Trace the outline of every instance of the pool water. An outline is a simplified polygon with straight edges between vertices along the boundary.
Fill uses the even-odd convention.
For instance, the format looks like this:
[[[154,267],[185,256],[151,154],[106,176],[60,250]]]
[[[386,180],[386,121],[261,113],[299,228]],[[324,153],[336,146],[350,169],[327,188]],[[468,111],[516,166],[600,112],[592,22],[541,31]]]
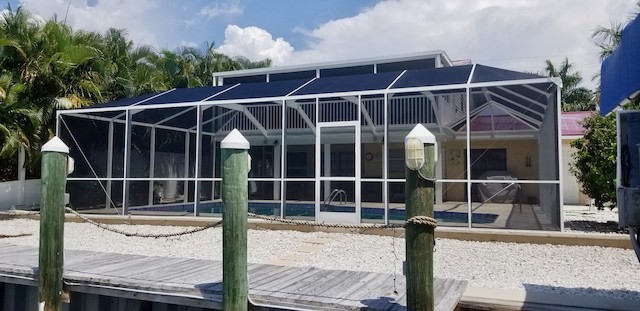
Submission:
[[[289,203],[285,205],[285,216],[292,216],[315,217],[315,208],[314,204],[306,203]],[[278,216],[280,211],[280,202],[250,202],[248,208],[251,213],[266,215],[274,215]],[[434,216],[439,222],[460,223],[468,223],[468,214],[464,212],[440,211],[435,211]],[[192,213],[194,210],[193,204],[180,204],[178,205],[157,205],[132,209],[139,211],[159,211],[188,212]],[[361,218],[364,220],[380,220],[384,219],[384,210],[380,208],[362,206],[361,211]],[[495,222],[498,217],[498,214],[484,213],[472,213],[472,223],[479,224],[487,224]],[[221,202],[200,203],[198,210],[203,213],[222,213],[223,203]],[[389,211],[389,219],[400,221],[405,220],[405,210],[391,208]],[[354,212],[354,206],[345,206],[334,205],[326,207],[326,211],[337,212]]]

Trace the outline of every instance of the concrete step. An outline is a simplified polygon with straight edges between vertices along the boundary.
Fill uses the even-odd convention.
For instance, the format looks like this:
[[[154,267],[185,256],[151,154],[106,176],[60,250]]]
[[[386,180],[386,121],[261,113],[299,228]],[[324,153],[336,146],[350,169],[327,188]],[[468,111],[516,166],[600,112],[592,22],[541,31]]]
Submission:
[[[458,305],[458,310],[504,310],[508,311],[512,310],[577,311],[615,310],[620,311],[635,311],[640,310],[640,301],[625,300],[592,296],[584,296],[509,289],[499,289],[476,287],[468,286],[461,299]]]

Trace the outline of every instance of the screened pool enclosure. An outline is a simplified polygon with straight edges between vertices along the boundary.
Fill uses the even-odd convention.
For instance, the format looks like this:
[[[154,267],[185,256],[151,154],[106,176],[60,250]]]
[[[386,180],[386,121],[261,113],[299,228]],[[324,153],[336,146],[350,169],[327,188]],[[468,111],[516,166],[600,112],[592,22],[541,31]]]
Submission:
[[[280,217],[344,223],[399,222],[404,220],[404,137],[418,122],[428,128],[438,139],[436,198],[436,218],[445,226],[554,230],[562,230],[559,140],[559,86],[557,81],[546,77],[478,65],[400,70],[393,68],[366,73],[344,70],[339,74],[320,75],[320,70],[301,70],[275,74],[261,82],[247,70],[246,79],[227,78],[218,86],[171,90],[58,113],[58,134],[69,146],[77,167],[67,181],[71,207],[93,213],[196,215],[219,215],[223,208],[220,196],[220,142],[232,129],[237,129],[250,141],[252,164],[249,179],[249,208],[251,212]]]

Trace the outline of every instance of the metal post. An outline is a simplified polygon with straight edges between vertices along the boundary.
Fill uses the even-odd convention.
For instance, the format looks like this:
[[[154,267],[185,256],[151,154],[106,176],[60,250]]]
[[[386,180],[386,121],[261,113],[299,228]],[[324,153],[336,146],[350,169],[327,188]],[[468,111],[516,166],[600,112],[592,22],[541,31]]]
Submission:
[[[190,153],[190,133],[186,131],[185,136],[185,150],[184,171],[184,175],[185,181],[184,179],[183,194],[183,203],[188,203],[189,185],[188,177],[189,179]]]
[[[222,169],[222,175],[223,227],[223,310],[247,310],[248,302],[247,257],[247,237],[248,183],[249,161],[248,151],[250,144],[238,130],[234,129],[221,143]]]
[[[156,128],[151,126],[150,139],[149,165],[149,177],[150,179],[148,187],[148,193],[149,191],[148,200],[148,205],[154,205],[154,184],[155,170],[156,136]]]
[[[419,123],[405,138],[406,176],[406,219],[408,220],[416,216],[423,216],[434,217],[433,205],[434,201],[436,149],[435,137]],[[406,276],[407,310],[434,310],[433,263],[434,227],[422,224],[418,224],[408,221],[405,230],[406,254]]]
[[[107,155],[107,170],[106,175],[107,179],[106,183],[105,204],[105,208],[110,208],[112,200],[111,198],[112,192],[112,183],[113,159],[114,123],[114,122],[110,120],[108,130]],[[113,208],[116,208],[115,203]]]
[[[194,216],[198,216],[200,212],[199,210],[200,200],[200,183],[199,179],[201,175],[201,171],[202,139],[202,115],[203,113],[201,105],[196,107],[197,115],[196,121],[197,127],[195,137],[196,142],[195,149],[195,170],[194,175],[195,179],[194,186]]]
[[[56,136],[42,146],[41,195],[40,212],[41,216],[40,229],[38,283],[39,305],[39,310],[52,311],[61,311],[62,277],[63,265],[64,198],[65,194],[68,158],[69,148]]]
[[[132,111],[127,109],[125,118],[126,120],[125,126],[124,157],[124,162],[123,178],[124,176],[123,187],[122,210],[122,215],[128,215],[129,196],[130,192],[129,189],[130,183],[129,176],[130,178],[131,164],[131,140],[133,127],[132,126]]]
[[[26,152],[24,146],[20,146],[18,152],[18,169],[19,191],[17,205],[25,205],[26,190],[26,185],[25,187],[26,179],[26,168],[25,164]]]

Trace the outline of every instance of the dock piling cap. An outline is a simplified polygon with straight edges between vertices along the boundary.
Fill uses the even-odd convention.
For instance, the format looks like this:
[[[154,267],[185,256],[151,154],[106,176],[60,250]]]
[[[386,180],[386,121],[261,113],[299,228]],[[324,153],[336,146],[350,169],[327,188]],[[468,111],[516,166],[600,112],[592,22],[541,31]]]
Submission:
[[[62,153],[69,154],[69,147],[57,136],[55,136],[42,146],[41,151],[42,152],[57,152]]]
[[[410,132],[405,138],[405,145],[409,139],[414,138],[418,139],[424,144],[436,144],[437,142],[436,137],[427,129],[421,124],[417,124]]]
[[[221,149],[250,149],[250,144],[246,139],[237,129],[233,129],[221,142]]]

